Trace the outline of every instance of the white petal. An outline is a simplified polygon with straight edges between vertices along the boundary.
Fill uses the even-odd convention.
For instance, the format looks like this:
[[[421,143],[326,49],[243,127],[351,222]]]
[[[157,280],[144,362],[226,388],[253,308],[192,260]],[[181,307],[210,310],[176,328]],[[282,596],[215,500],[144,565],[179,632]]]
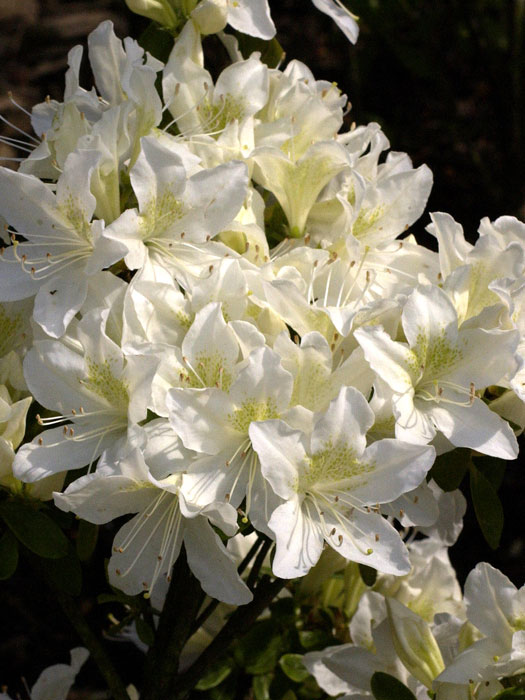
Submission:
[[[517,595],[516,587],[507,577],[488,563],[482,562],[477,565],[474,570],[470,572],[465,583],[465,599],[467,606],[467,615],[470,621],[484,634],[499,641],[501,646],[510,648],[513,629],[509,623],[509,619],[513,612],[513,600]]]
[[[212,455],[217,454],[239,440],[239,433],[228,424],[228,416],[233,414],[235,407],[228,395],[218,389],[180,389],[174,388],[167,392],[166,399],[171,424],[174,430],[180,437],[186,448]]]
[[[269,481],[274,491],[280,496],[286,499],[292,497],[296,489],[298,478],[298,470],[306,458],[306,450],[305,441],[301,433],[292,429],[281,420],[269,420],[262,422],[253,422],[250,427],[249,433],[253,448],[259,456],[263,476]]]
[[[312,0],[312,3],[323,13],[330,16],[351,43],[355,44],[357,40],[359,32],[359,28],[354,15],[340,4],[336,4],[333,0]]]
[[[84,438],[83,435],[93,431],[93,424],[84,423],[80,426],[74,426],[75,433],[74,437],[65,436],[62,427],[44,431],[30,443],[24,444],[17,452],[13,466],[13,471],[19,480],[32,482],[62,471],[80,468],[89,464],[99,456],[105,448],[114,443],[115,439],[114,433],[101,437],[101,429],[92,437]],[[41,446],[38,440],[42,440]]]
[[[371,505],[375,503],[386,503],[415,488],[422,482],[435,459],[435,451],[433,447],[406,443],[396,439],[385,439],[372,443],[365,451],[362,460],[374,465],[374,469],[365,473],[366,482],[358,485],[351,493],[366,504]]]
[[[305,575],[317,562],[321,554],[323,546],[323,537],[318,522],[313,521],[297,497],[279,506],[273,513],[269,522],[269,526],[276,536],[276,551],[273,563],[273,571],[275,575],[284,578],[294,578]]]
[[[270,9],[268,5],[268,0],[240,0],[237,2],[229,4],[228,13],[228,23],[235,29],[245,34],[256,37],[268,40],[274,36],[276,31],[275,26],[270,15]]]
[[[366,433],[372,426],[375,420],[374,414],[363,395],[352,387],[343,387],[340,391],[338,397],[331,402],[327,410],[317,418],[311,438],[311,453],[316,453],[327,449],[328,443],[334,447],[341,444],[346,445],[355,451],[356,457],[360,457],[366,446]]]
[[[89,651],[82,647],[77,647],[70,650],[71,660],[71,665],[61,664],[54,665],[44,670],[40,675],[31,689],[31,700],[65,700],[71,688],[80,669],[89,656]]]
[[[251,592],[239,577],[234,560],[204,517],[198,517],[185,523],[184,542],[189,566],[193,573],[199,580],[204,591],[212,597],[232,605],[242,605],[251,601],[253,597]]]
[[[475,398],[472,404],[467,406],[450,403],[432,405],[428,412],[438,429],[457,447],[469,447],[485,454],[506,459],[515,459],[518,454],[518,446],[516,438],[508,423],[501,418],[479,399]]]
[[[35,298],[34,319],[51,337],[57,338],[61,337],[72,319],[80,309],[86,298],[88,285],[84,272],[82,263],[79,262],[66,273],[56,276],[42,285]]]

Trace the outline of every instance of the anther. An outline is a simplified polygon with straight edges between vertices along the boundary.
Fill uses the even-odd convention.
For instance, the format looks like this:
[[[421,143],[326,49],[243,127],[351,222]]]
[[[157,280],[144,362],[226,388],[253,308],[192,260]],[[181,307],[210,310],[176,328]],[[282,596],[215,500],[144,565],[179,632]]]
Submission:
[[[43,439],[41,438],[39,438],[38,441],[39,446],[42,446],[43,444]]]

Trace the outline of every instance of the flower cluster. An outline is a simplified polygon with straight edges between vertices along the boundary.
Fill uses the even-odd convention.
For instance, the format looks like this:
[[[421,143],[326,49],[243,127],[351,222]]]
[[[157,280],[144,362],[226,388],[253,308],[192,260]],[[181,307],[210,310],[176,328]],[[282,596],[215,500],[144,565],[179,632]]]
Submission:
[[[381,573],[375,588],[363,595],[351,623],[351,643],[306,659],[324,689],[368,698],[373,671],[393,673],[422,697],[433,687],[439,698],[490,697],[503,677],[525,669],[522,593],[486,564],[471,572],[463,602],[444,549],[456,539],[444,510],[460,503],[427,478],[436,456],[460,447],[510,460],[519,452],[515,434],[525,427],[525,225],[511,217],[481,221],[477,243],[466,242],[461,226],[445,213],[434,213],[428,231],[438,240],[439,252],[421,246],[409,230],[425,209],[433,178],[427,166],[414,167],[406,154],[392,151],[378,124],[344,127],[346,100],[336,85],[316,79],[304,64],[292,60],[284,69],[265,66],[258,52],[243,58],[233,37],[221,34],[233,62],[214,79],[203,63],[202,34],[222,31],[227,24],[266,39],[274,34],[265,2],[127,2],[132,9],[180,30],[165,66],[130,38],[120,41],[107,21],[90,34],[87,47],[95,84],[89,91],[79,85],[82,47],[71,49],[63,101],[48,100],[33,109],[34,147],[16,172],[0,167],[0,214],[8,223],[0,260],[0,485],[27,498],[52,499],[59,508],[97,525],[133,514],[117,532],[108,569],[109,583],[129,594],[153,595],[160,607],[181,548],[206,594],[229,604],[246,604],[253,597],[223,540],[237,536],[239,517],[275,542],[273,574],[286,580],[306,575],[329,547],[348,561],[368,565]],[[33,399],[41,406],[36,437],[23,443],[26,414]],[[313,3],[348,22],[350,16],[326,0]],[[405,544],[406,532],[429,537]]]

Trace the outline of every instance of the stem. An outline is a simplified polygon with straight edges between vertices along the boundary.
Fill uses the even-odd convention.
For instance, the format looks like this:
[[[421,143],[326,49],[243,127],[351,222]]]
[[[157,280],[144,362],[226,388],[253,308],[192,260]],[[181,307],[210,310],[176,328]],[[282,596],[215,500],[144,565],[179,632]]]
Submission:
[[[191,667],[182,674],[172,680],[169,686],[169,692],[165,697],[171,700],[184,700],[195,685],[213,663],[226,653],[231,642],[249,628],[288,582],[282,579],[277,579],[271,582],[269,576],[264,576],[255,590],[255,596],[251,603],[236,610],[212,642],[197,659]]]
[[[265,536],[261,536],[261,538],[264,538],[262,547],[258,553],[251,571],[250,572],[247,582],[248,587],[252,590],[256,582],[261,568],[268,552],[273,543],[270,539]]]
[[[182,551],[172,570],[172,579],[169,587],[153,645],[150,649],[146,658],[144,687],[141,696],[141,700],[158,700],[162,698],[171,698],[168,690],[173,678],[177,675],[180,654],[190,634],[194,621],[202,602],[204,595],[199,582],[192,574],[187,564],[185,552]]]

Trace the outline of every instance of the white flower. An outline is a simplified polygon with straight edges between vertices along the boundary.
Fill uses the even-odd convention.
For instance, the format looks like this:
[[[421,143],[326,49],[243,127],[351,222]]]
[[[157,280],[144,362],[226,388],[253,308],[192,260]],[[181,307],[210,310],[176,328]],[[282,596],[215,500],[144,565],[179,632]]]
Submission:
[[[250,427],[250,439],[261,461],[262,472],[274,490],[285,502],[272,513],[268,526],[275,533],[277,546],[273,567],[275,575],[288,578],[304,575],[318,560],[325,541],[347,559],[367,564],[385,572],[399,574],[407,573],[410,567],[406,550],[397,532],[377,511],[376,504],[388,502],[419,484],[434,460],[434,450],[389,439],[376,442],[366,448],[366,433],[373,423],[375,417],[361,393],[347,386],[329,406],[326,412],[315,415],[313,429],[310,435],[291,429],[283,420],[269,420],[253,423]]]
[[[138,204],[139,210],[128,209],[106,229],[106,235],[128,248],[125,261],[130,269],[142,269],[150,259],[154,265],[172,271],[180,282],[186,286],[185,277],[193,272],[197,275],[215,259],[231,251],[216,243],[206,246],[207,241],[218,233],[234,219],[244,200],[247,184],[247,173],[245,164],[235,160],[213,169],[201,170],[188,178],[181,154],[154,137],[144,137],[141,141],[142,150],[130,173],[130,179]]]
[[[451,663],[439,677],[439,681],[458,683],[466,682],[470,679],[486,681],[525,672],[525,586],[520,589],[516,588],[507,577],[487,563],[483,563],[477,565],[467,578],[465,585],[465,598],[468,620],[485,636],[468,647]]]
[[[106,312],[100,317],[94,312],[79,322],[76,339],[66,337],[63,341],[38,341],[25,358],[24,367],[25,376],[32,393],[42,405],[61,414],[56,417],[40,420],[45,426],[60,425],[43,432],[30,443],[25,444],[18,450],[13,468],[18,479],[32,482],[54,473],[90,465],[105,451],[109,462],[143,441],[143,432],[138,423],[146,418],[152,379],[158,360],[151,356],[127,355],[105,334],[104,327]]]
[[[487,407],[476,395],[477,391],[497,382],[516,367],[514,353],[518,340],[516,331],[490,331],[477,328],[458,328],[458,319],[455,309],[445,293],[437,287],[424,285],[415,289],[405,304],[402,315],[403,328],[408,344],[395,341],[379,327],[363,327],[355,331],[355,337],[362,347],[372,368],[393,390],[393,406],[396,419],[396,436],[412,442],[427,443],[440,431],[456,446],[472,448],[484,453],[508,459],[515,458],[518,450],[515,437],[509,425]],[[493,351],[497,343],[498,353]]]
[[[189,566],[209,595],[232,604],[243,604],[251,601],[251,593],[238,577],[234,562],[208,521],[220,528],[228,535],[233,535],[237,528],[237,513],[228,503],[214,504],[204,509],[187,504],[180,491],[182,472],[190,454],[179,443],[168,422],[161,419],[146,425],[148,441],[143,454],[138,450],[134,451],[115,468],[100,466],[95,473],[76,479],[63,494],[55,494],[55,503],[64,510],[74,512],[88,521],[102,524],[128,513],[138,513],[121,527],[115,537],[112,556],[108,565],[109,582],[132,596],[143,591],[150,595],[162,579],[165,583],[171,581],[171,570],[184,543]],[[148,467],[160,475],[156,479]]]
[[[100,156],[96,151],[79,151],[68,156],[54,195],[49,187],[32,175],[27,175],[0,168],[0,184],[2,191],[0,210],[25,240],[21,243],[13,233],[13,244],[3,251],[0,260],[0,298],[5,301],[20,300],[36,295],[34,318],[50,336],[61,337],[69,323],[85,301],[88,287],[88,277],[119,260],[125,251],[124,246],[104,238],[104,221],[91,221],[96,205],[95,197],[90,192],[91,178]]]
[[[246,511],[257,528],[267,531],[268,514],[278,500],[262,476],[258,457],[252,448],[249,430],[253,421],[262,421],[284,415],[289,407],[293,382],[292,375],[281,367],[279,355],[267,347],[261,347],[254,350],[243,364],[229,387],[194,389],[175,388],[168,391],[166,402],[174,431],[179,435],[185,447],[202,454],[188,466],[181,491],[187,499],[202,506],[215,501],[227,501],[237,508],[246,497]]]

